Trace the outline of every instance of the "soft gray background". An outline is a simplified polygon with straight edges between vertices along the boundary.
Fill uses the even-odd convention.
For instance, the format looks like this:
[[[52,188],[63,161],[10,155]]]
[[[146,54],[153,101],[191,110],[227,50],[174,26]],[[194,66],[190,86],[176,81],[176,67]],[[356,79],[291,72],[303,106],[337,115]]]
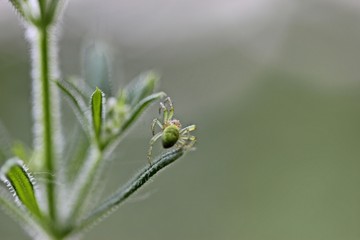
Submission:
[[[174,100],[176,115],[184,124],[196,123],[198,127],[196,135],[199,139],[196,150],[162,173],[114,214],[89,232],[85,239],[112,239],[235,240],[360,240],[360,47],[360,3],[356,0],[300,0],[296,1],[274,0],[210,0],[206,1],[194,0],[171,1],[167,0],[140,1],[120,0],[72,0],[64,16],[60,46],[61,67],[64,76],[79,75],[81,47],[84,42],[94,40],[105,42],[112,47],[114,86],[123,85],[143,70],[156,69],[162,73],[161,89],[167,92]],[[0,0],[0,117],[14,138],[31,144],[30,88],[28,47],[15,14],[5,0]],[[120,147],[110,170],[107,193],[121,184],[146,162],[145,157],[150,136],[149,126],[153,117],[157,116],[157,109],[154,105],[134,128]],[[3,213],[0,213],[0,227],[1,239],[27,239],[19,227]],[[65,113],[64,119],[67,123],[72,119]]]

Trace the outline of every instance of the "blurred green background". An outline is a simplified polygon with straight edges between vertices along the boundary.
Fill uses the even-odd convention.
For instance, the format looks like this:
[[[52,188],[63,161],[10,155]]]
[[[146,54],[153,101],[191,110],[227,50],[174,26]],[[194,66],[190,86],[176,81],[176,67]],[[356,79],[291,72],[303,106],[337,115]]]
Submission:
[[[95,40],[107,43],[111,48],[114,86],[123,86],[143,70],[154,69],[162,74],[161,88],[173,98],[177,118],[184,124],[197,123],[197,150],[190,153],[161,174],[101,224],[91,230],[85,239],[165,239],[216,240],[220,239],[239,240],[360,240],[360,47],[360,3],[356,0],[309,0],[287,1],[283,0],[201,1],[179,1],[79,0],[70,2],[63,20],[60,45],[60,62],[63,76],[81,75],[81,47],[85,42]],[[0,0],[0,117],[14,139],[19,139],[31,145],[30,83],[28,46],[16,15],[5,0]],[[106,194],[124,182],[146,163],[146,153],[151,135],[150,130],[151,119],[157,116],[157,106],[153,106],[133,128],[125,141],[119,146],[109,171]],[[0,216],[1,239],[27,239],[18,226],[1,211]],[[64,106],[64,121],[70,125],[73,120]]]

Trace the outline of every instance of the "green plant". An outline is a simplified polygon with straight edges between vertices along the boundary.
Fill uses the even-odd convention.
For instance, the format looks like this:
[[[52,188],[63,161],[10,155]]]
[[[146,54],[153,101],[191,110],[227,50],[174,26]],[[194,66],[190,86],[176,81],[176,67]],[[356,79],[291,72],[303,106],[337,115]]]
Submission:
[[[96,206],[90,201],[99,194],[96,187],[100,180],[109,156],[124,134],[150,104],[166,96],[164,92],[154,92],[159,77],[152,72],[143,74],[123,89],[119,90],[116,96],[106,98],[102,90],[107,69],[107,58],[98,54],[90,54],[86,60],[96,63],[88,77],[90,81],[61,80],[57,60],[57,26],[66,2],[58,0],[10,0],[22,19],[31,48],[32,70],[33,126],[33,149],[27,152],[21,144],[14,144],[13,153],[1,168],[0,173],[0,204],[9,215],[15,218],[32,237],[38,239],[61,239],[81,237],[83,230],[92,226],[109,213],[141,187],[156,173],[176,160],[192,147],[196,139],[187,133],[195,129],[194,124],[182,130],[177,147],[157,157],[124,186]],[[60,106],[59,91],[67,98],[72,107],[86,137],[73,142],[62,135],[60,116]],[[65,144],[76,145],[77,154],[66,157],[64,150]],[[37,181],[32,173],[46,172],[50,176],[44,181]],[[170,116],[165,118],[171,120]]]

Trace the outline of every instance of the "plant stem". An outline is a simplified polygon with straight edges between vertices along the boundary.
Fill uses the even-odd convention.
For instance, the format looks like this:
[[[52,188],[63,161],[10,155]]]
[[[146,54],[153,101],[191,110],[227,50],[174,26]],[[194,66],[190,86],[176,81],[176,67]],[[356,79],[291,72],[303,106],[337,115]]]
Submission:
[[[57,90],[51,80],[57,78],[57,66],[56,55],[54,51],[56,42],[51,38],[55,37],[53,33],[54,27],[46,24],[42,24],[38,26],[28,26],[27,33],[32,49],[32,63],[33,91],[32,95],[33,101],[34,133],[34,147],[37,157],[34,164],[36,170],[48,172],[52,176],[57,174],[56,167],[56,157],[60,152],[62,144],[57,141],[61,140],[59,120],[60,115],[58,95]],[[45,198],[47,203],[48,214],[50,219],[56,220],[56,187],[54,179],[49,179],[45,184],[46,194]]]
[[[70,214],[69,220],[75,220],[78,216],[82,209],[86,206],[87,202],[87,197],[90,193],[92,188],[93,188],[95,183],[99,180],[100,176],[99,172],[101,172],[102,167],[100,166],[102,162],[103,154],[98,147],[99,146],[95,146],[90,148],[89,157],[83,167],[80,171],[77,178],[73,183],[74,187],[72,190],[73,193],[76,193],[74,199],[73,198],[74,205]]]
[[[53,127],[52,125],[51,108],[52,103],[50,86],[49,63],[50,56],[49,55],[49,43],[47,27],[45,25],[40,31],[40,47],[41,69],[41,81],[43,97],[42,108],[43,108],[44,128],[43,136],[44,150],[45,167],[47,172],[54,173],[54,163],[53,154],[54,156],[53,148],[54,144],[53,143],[52,131]],[[47,183],[47,194],[49,210],[49,214],[52,219],[56,218],[55,217],[55,199],[54,185],[52,180]]]

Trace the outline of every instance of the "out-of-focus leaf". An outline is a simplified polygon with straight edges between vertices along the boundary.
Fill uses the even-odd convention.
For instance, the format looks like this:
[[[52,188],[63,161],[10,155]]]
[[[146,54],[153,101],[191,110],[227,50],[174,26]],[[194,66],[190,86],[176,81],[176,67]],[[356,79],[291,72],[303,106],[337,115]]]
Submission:
[[[9,0],[9,1],[21,16],[25,19],[26,19],[26,17],[21,4],[18,0]]]
[[[28,169],[20,159],[16,158],[12,158],[7,161],[1,169],[0,174],[0,178],[5,184],[14,197],[16,203],[20,206],[24,206],[34,215],[41,218],[41,212],[39,208],[37,199],[35,191],[35,181],[31,174],[29,173]]]
[[[23,159],[26,163],[29,162],[29,149],[23,143],[19,141],[15,141],[12,146],[12,150],[11,148],[13,155],[14,155],[20,159]]]
[[[59,0],[50,0],[48,3],[48,7],[46,16],[47,24],[51,24],[53,21],[53,20],[57,18],[57,8],[59,4],[60,3],[63,1]]]
[[[67,180],[68,183],[72,183],[75,178],[78,174],[79,170],[83,164],[85,160],[89,145],[89,139],[84,133],[78,126],[74,126],[70,131],[71,132],[67,135],[66,148],[67,150],[64,158],[65,161]]]
[[[86,44],[83,50],[83,71],[84,77],[87,82],[92,89],[98,87],[102,89],[107,95],[111,96],[110,72],[110,60],[108,48],[105,44],[98,42],[93,41]]]
[[[11,149],[11,139],[6,128],[0,120],[0,163],[1,163],[12,156]]]
[[[153,93],[159,79],[159,75],[151,71],[142,74],[138,77],[129,83],[126,87],[124,93],[126,97],[126,103],[133,107],[138,104],[139,101]]]
[[[55,81],[55,82],[65,95],[69,101],[75,113],[85,132],[88,132],[88,121],[86,117],[87,106],[86,105],[84,99],[84,97],[80,91],[72,84],[68,82],[64,81]]]
[[[133,124],[138,118],[143,111],[153,102],[166,96],[167,95],[163,92],[158,92],[160,93],[155,93],[143,99],[135,106],[131,109],[130,113],[128,113],[120,129],[115,134],[111,136],[103,143],[102,147],[105,147],[110,144],[117,141],[121,136],[123,132]]]
[[[160,99],[166,96],[167,95],[163,92],[158,92],[160,93],[155,93],[151,95],[146,97],[139,102],[133,107],[131,112],[127,118],[122,126],[122,130],[124,130],[128,128],[140,115],[150,104],[156,100]]]
[[[119,189],[113,194],[99,205],[96,209],[89,213],[89,214],[86,218],[82,220],[75,230],[80,232],[84,229],[87,229],[93,226],[115,210],[119,205],[127,199],[140,188],[155,175],[163,169],[171,164],[184,155],[187,149],[181,148],[177,148],[177,149],[167,152],[156,158],[153,164],[147,166],[143,169],[137,174],[125,185]]]
[[[100,137],[103,123],[104,115],[104,109],[105,97],[103,92],[98,88],[97,87],[91,97],[91,109],[92,125],[94,134],[97,141],[100,142]]]
[[[120,90],[117,99],[113,98],[114,101],[110,102],[109,98],[109,107],[107,108],[105,129],[106,131],[106,139],[103,145],[104,148],[109,144],[117,141],[124,131],[135,122],[143,111],[155,100],[162,98],[167,95],[164,92],[154,93],[159,77],[156,73],[150,71],[140,75],[139,77],[127,85],[125,89]]]
[[[66,82],[69,83],[78,94],[78,95],[83,97],[81,98],[87,103],[90,97],[93,92],[94,87],[90,87],[88,83],[82,78],[77,76],[72,76],[68,78]]]
[[[33,237],[33,239],[47,239],[46,237],[47,235],[44,228],[40,226],[43,226],[37,219],[33,218],[30,212],[25,210],[24,208],[20,207],[14,202],[13,198],[6,187],[0,186],[0,207],[22,227],[29,235]]]

